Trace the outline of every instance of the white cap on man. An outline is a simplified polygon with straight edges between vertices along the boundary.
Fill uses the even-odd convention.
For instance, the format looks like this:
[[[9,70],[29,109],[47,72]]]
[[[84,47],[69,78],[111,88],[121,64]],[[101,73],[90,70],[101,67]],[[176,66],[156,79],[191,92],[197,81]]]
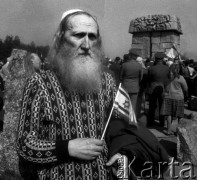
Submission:
[[[78,12],[82,12],[84,10],[76,9],[73,9],[66,11],[62,14],[61,21],[67,16],[74,13]]]

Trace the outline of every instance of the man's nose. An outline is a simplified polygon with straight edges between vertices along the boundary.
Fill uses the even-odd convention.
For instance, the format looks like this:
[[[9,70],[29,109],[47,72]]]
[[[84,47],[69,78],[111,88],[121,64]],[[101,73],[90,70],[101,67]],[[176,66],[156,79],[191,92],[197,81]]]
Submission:
[[[82,48],[86,50],[89,50],[90,48],[90,41],[88,36],[85,36],[82,43]]]

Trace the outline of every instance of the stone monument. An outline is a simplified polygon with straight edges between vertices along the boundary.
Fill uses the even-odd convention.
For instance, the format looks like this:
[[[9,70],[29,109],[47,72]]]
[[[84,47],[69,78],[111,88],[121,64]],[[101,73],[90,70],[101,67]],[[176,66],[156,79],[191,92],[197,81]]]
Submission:
[[[133,34],[132,40],[131,49],[137,49],[142,58],[152,58],[156,52],[165,52],[169,50],[174,46],[179,52],[180,48],[180,36],[182,33],[180,20],[178,17],[171,15],[147,15],[149,16],[139,17],[133,20],[131,20],[129,29],[129,33]]]

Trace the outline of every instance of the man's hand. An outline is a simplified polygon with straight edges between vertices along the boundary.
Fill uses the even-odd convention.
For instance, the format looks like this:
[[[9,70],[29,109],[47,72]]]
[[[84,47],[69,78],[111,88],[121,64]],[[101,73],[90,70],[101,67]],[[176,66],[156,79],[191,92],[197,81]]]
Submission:
[[[90,138],[78,138],[76,139],[70,140],[68,146],[68,151],[70,156],[73,157],[84,160],[91,160],[95,159],[100,155],[103,150],[103,146],[104,142],[102,140]]]
[[[118,153],[114,155],[110,158],[110,159],[106,164],[106,166],[110,166],[114,164],[121,156],[121,155],[122,154]]]
[[[113,155],[110,159],[106,164],[106,166],[111,166],[116,162],[117,162],[118,159],[121,158],[121,154],[120,153],[116,153],[118,154]],[[117,175],[117,166],[115,167],[116,166],[112,167],[112,171],[115,176]]]

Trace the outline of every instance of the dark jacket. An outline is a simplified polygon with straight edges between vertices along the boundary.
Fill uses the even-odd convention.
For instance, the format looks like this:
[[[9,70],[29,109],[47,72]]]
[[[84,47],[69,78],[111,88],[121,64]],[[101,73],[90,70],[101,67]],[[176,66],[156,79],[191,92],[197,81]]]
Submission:
[[[169,162],[169,160],[168,155],[166,151],[153,134],[146,128],[139,125],[137,127],[130,125],[128,127],[128,123],[123,120],[122,121],[114,119],[110,121],[108,132],[111,136],[107,136],[106,142],[111,144],[109,148],[109,155],[110,157],[119,152],[122,154],[126,155],[131,161],[135,155],[135,159],[136,158],[134,162],[131,167],[135,173],[135,174],[140,176],[142,170],[146,168],[148,168],[143,164],[146,162],[152,162],[153,172],[153,174],[158,175],[159,171],[158,167],[158,163],[160,162]],[[168,168],[167,167],[167,163],[165,167],[163,166],[164,169]]]
[[[124,88],[126,89],[128,93],[138,93],[139,91],[139,84],[142,78],[142,66],[134,60],[131,60],[127,62],[122,64],[121,72],[120,77],[120,79]]]
[[[120,81],[120,72],[121,68],[120,64],[116,63],[113,63],[109,68],[112,72],[112,74],[114,77],[116,81],[116,85],[118,88]]]
[[[157,64],[149,68],[148,76],[150,88],[150,94],[154,89],[155,87],[160,86],[164,87],[167,83],[168,85],[169,79],[169,70],[168,66],[164,65],[162,62],[158,62]]]

